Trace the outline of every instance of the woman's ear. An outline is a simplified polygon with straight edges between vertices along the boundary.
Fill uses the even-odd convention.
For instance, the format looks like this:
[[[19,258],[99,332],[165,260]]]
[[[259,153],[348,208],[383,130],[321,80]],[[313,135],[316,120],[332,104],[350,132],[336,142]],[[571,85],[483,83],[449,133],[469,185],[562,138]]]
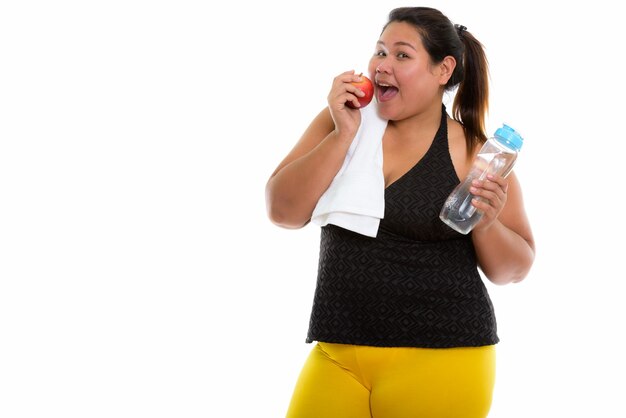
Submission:
[[[453,73],[456,66],[456,61],[454,57],[450,56],[446,56],[438,65],[439,69],[439,79],[440,85],[446,85],[448,81],[451,77]]]

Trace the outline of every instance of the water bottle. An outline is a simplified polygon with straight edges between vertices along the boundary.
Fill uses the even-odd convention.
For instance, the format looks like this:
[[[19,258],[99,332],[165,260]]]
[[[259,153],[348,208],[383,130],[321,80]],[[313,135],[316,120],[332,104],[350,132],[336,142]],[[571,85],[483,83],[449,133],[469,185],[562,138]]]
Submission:
[[[474,179],[483,180],[490,174],[506,177],[512,169],[522,145],[523,140],[519,133],[504,123],[501,128],[497,129],[493,137],[489,138],[484,144],[474,160],[470,171],[466,178],[454,189],[445,202],[440,213],[440,219],[453,229],[463,234],[468,234],[480,220],[483,213],[470,203],[476,196],[472,195],[469,190]]]

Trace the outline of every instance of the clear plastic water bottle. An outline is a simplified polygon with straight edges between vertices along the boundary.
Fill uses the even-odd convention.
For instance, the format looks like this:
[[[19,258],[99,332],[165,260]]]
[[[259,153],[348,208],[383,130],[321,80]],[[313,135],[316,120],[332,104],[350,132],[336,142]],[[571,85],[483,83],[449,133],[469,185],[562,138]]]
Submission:
[[[469,190],[474,179],[483,180],[490,174],[506,177],[512,170],[523,142],[522,136],[508,125],[504,125],[497,129],[493,137],[489,138],[484,144],[474,160],[470,171],[466,178],[454,189],[445,202],[440,214],[440,219],[455,230],[463,234],[468,234],[482,217],[483,213],[472,206],[472,200],[477,197],[472,195]]]

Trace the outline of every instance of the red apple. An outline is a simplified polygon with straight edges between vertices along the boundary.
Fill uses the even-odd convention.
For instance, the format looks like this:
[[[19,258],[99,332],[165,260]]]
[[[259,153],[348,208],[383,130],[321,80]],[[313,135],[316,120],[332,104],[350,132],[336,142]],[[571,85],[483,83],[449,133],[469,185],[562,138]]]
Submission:
[[[357,97],[361,108],[367,106],[371,101],[373,97],[374,93],[374,86],[371,80],[367,77],[362,75],[362,72],[359,76],[361,77],[361,81],[357,82],[353,82],[349,83],[356,87],[360,90],[366,94],[362,97]],[[351,101],[347,101],[346,106],[353,109],[358,109]]]

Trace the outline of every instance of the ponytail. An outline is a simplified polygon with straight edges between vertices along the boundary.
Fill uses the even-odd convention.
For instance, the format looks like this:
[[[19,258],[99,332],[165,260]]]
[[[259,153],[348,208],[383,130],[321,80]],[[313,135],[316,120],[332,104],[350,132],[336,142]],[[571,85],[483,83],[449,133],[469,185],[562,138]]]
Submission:
[[[485,120],[489,107],[488,63],[483,46],[473,35],[465,30],[463,26],[456,26],[459,36],[465,47],[465,51],[462,63],[464,76],[460,83],[453,103],[452,112],[453,119],[459,122],[463,125],[467,142],[468,157],[477,145],[484,143],[487,139],[485,125]]]

